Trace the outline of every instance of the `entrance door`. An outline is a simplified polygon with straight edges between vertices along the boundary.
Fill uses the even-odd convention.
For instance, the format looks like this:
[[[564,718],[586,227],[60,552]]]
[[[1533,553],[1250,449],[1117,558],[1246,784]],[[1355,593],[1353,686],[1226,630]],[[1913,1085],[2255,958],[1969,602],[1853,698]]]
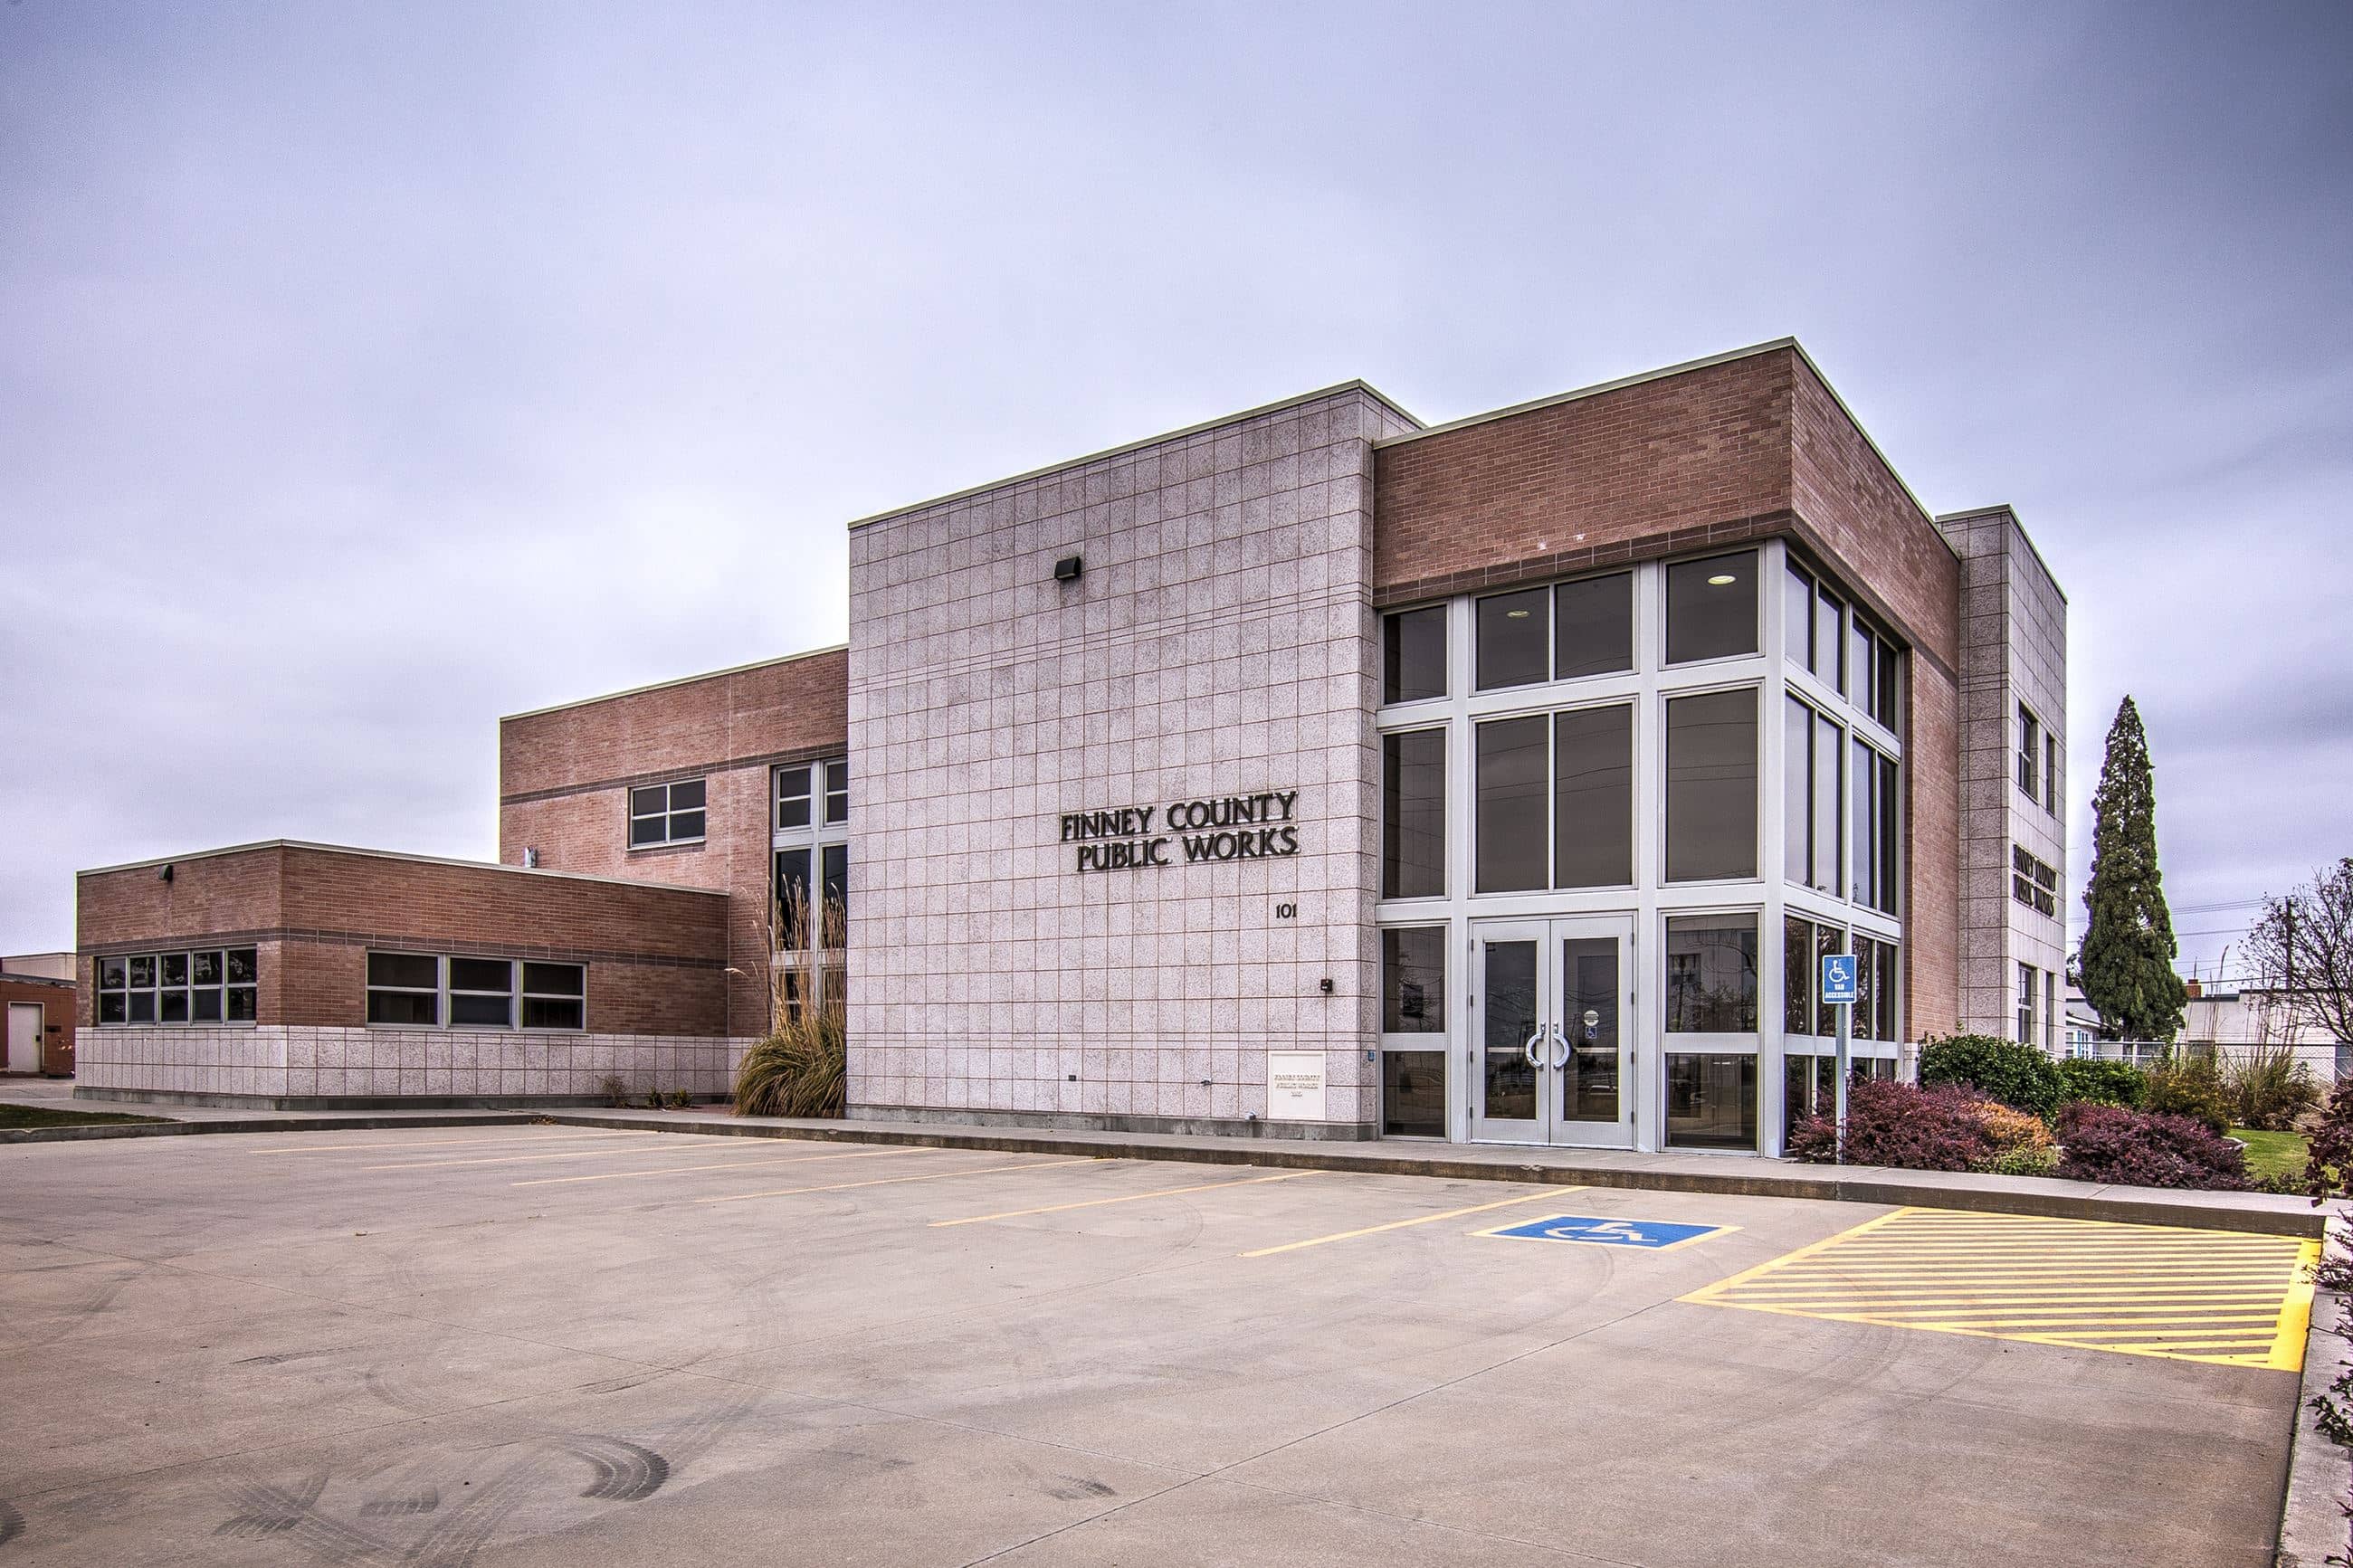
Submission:
[[[1473,924],[1471,1061],[1472,1135],[1475,1140],[1630,1148],[1633,1142],[1634,1060],[1630,1030],[1622,1026],[1631,1016],[1630,919],[1605,917]]]
[[[38,1073],[40,1069],[44,1009],[39,1004],[10,1003],[8,1006],[5,1069],[12,1073]]]

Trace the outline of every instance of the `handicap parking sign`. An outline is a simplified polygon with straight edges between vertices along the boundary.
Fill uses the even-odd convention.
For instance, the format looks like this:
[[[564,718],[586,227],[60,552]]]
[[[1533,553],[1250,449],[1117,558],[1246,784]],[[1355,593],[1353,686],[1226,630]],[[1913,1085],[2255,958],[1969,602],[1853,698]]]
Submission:
[[[1820,959],[1820,1000],[1825,1004],[1854,1004],[1859,998],[1858,968],[1855,955],[1849,953],[1823,954]]]
[[[1675,1247],[1737,1226],[1685,1224],[1634,1219],[1562,1215],[1495,1228],[1479,1234],[1507,1238],[1570,1242],[1657,1250]]]

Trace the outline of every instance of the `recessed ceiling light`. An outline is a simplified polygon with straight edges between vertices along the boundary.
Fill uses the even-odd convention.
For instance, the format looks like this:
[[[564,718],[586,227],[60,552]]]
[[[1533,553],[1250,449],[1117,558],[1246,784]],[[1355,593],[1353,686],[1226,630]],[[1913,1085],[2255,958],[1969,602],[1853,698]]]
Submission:
[[[1707,581],[1710,585],[1729,585],[1736,582],[1736,576],[1727,574],[1719,574],[1710,577]]]

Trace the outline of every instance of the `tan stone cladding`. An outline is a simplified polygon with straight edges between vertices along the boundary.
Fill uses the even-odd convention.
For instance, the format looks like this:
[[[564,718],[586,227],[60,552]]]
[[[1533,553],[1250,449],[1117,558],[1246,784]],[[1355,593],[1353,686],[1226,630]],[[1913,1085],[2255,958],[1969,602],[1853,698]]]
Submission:
[[[851,837],[850,1095],[852,1105],[976,1114],[1238,1121],[1266,1115],[1268,1051],[1309,1051],[1324,1062],[1327,1125],[1366,1128],[1378,1096],[1365,1048],[1376,1027],[1374,620],[1369,605],[1372,441],[1410,424],[1363,388],[1343,388],[861,524],[851,534],[850,737],[860,783]],[[1055,563],[1075,554],[1082,573],[1058,580]]]

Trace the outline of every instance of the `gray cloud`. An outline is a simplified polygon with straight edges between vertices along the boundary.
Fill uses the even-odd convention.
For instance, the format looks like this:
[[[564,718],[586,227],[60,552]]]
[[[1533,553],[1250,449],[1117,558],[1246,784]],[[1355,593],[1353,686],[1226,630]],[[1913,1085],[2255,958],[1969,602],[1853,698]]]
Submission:
[[[0,20],[0,669],[20,763],[0,778],[15,835],[0,868],[0,951],[69,942],[73,868],[279,833],[477,855],[492,846],[496,713],[840,638],[847,518],[1354,374],[1439,419],[1791,331],[1802,337],[1931,507],[2016,503],[2073,599],[2076,878],[2101,734],[2124,689],[2141,700],[2157,752],[2170,887],[2182,903],[2239,899],[2353,845],[2353,809],[2337,799],[2353,656],[2342,646],[2353,406],[2353,15],[2341,6],[1886,7],[149,7],[23,0]]]

